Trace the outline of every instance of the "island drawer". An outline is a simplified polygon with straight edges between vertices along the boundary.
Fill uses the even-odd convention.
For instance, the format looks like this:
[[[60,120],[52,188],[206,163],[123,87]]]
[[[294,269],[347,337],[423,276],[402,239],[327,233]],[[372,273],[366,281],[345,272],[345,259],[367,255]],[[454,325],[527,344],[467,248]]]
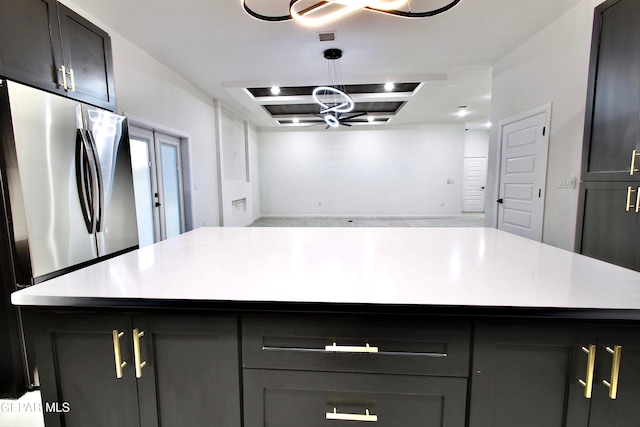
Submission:
[[[468,377],[471,327],[466,321],[444,321],[426,317],[381,317],[285,316],[247,316],[242,317],[243,366],[247,368],[374,373]]]
[[[355,425],[360,423],[371,424],[381,427],[465,427],[467,378],[427,377],[413,377],[400,375],[278,371],[246,369],[244,375],[244,387],[245,427],[277,426],[282,427],[318,427]]]

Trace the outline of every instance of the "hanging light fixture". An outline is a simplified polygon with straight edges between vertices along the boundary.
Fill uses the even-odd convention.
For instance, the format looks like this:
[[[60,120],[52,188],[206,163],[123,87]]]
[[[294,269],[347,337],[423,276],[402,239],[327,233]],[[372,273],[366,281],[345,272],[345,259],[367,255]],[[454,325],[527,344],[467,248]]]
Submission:
[[[335,21],[360,10],[367,10],[407,18],[421,18],[433,16],[448,11],[462,0],[443,0],[443,6],[435,9],[416,11],[411,10],[410,0],[289,0],[289,14],[280,16],[266,15],[257,12],[248,6],[247,0],[242,0],[243,8],[248,14],[257,19],[270,22],[294,20],[302,24],[310,26],[317,26]],[[399,10],[407,5],[406,10]]]
[[[328,127],[337,127],[341,124],[340,120],[340,116],[345,113],[351,112],[356,105],[350,95],[346,93],[345,87],[341,83],[341,72],[338,61],[342,56],[342,51],[339,49],[326,49],[323,54],[327,62],[326,64],[329,76],[328,78],[329,84],[316,87],[312,93],[313,98],[316,103],[320,105],[320,113]]]

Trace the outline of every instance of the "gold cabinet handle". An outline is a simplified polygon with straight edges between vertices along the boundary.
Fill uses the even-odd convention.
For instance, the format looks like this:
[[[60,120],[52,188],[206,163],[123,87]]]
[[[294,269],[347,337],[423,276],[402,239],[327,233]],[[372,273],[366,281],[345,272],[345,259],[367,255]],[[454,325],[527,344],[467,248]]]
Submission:
[[[627,191],[626,210],[628,213],[631,209],[632,208],[636,208],[637,210],[637,202],[635,206],[631,204],[632,197],[632,193],[637,192],[630,186],[629,186]]]
[[[135,364],[136,378],[142,378],[142,368],[146,367],[147,361],[141,361],[140,338],[144,336],[144,331],[140,331],[140,333],[137,328],[133,330],[134,356],[135,360]]]
[[[116,378],[121,379],[123,376],[123,368],[127,365],[127,361],[122,361],[120,345],[120,339],[124,334],[124,332],[120,332],[117,330],[113,330],[112,332],[114,352],[114,357],[116,373]]]
[[[65,90],[68,90],[68,88],[66,76],[67,75],[66,68],[64,65],[60,65],[62,66],[58,69],[57,70],[61,72],[62,77],[62,81],[63,81],[62,85]]]
[[[69,69],[68,73],[70,77],[71,85],[71,90],[72,92],[76,92],[75,85],[74,73],[73,69]]]
[[[636,190],[637,198],[636,196],[635,212],[638,213],[640,212],[640,187],[638,187],[638,189]]]
[[[325,352],[348,353],[378,353],[378,347],[371,347],[367,342],[365,346],[339,346],[334,341],[333,345],[329,345],[325,346]]]
[[[378,422],[378,416],[369,413],[369,408],[365,409],[365,414],[338,413],[335,405],[333,412],[326,412],[326,419],[329,420],[357,421],[366,422]]]
[[[632,158],[631,160],[630,175],[634,176],[632,175],[636,174],[634,173],[639,171],[640,170],[636,169],[636,160],[639,155],[640,157],[640,153],[636,152],[638,151],[634,149],[632,152]]]
[[[609,388],[609,399],[616,399],[617,395],[619,376],[620,364],[622,347],[617,345],[612,348],[607,346],[606,349],[613,356],[611,368],[611,372],[610,381],[602,380],[602,382],[605,386]]]
[[[596,349],[596,345],[591,345],[587,348],[585,347],[581,347],[582,351],[588,355],[587,362],[587,366],[585,380],[578,379],[579,383],[584,387],[584,398],[590,399],[592,396],[595,363]]]

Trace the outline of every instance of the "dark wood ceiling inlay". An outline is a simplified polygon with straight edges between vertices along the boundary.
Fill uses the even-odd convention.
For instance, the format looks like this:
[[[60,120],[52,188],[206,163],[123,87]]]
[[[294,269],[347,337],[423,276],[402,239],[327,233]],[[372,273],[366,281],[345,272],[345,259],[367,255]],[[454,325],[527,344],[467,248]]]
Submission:
[[[297,115],[320,114],[320,106],[317,104],[289,104],[287,105],[264,105],[263,107],[271,116],[292,115]],[[404,101],[399,101],[397,102],[361,102],[355,103],[354,110],[347,114],[359,113],[363,112],[370,113],[396,114],[405,103]]]
[[[412,92],[418,87],[420,83],[396,83],[393,89],[390,91],[385,90],[383,82],[382,84],[368,84],[346,85],[343,86],[346,92],[350,94],[357,94],[372,93],[376,94],[385,93],[403,93]],[[246,88],[254,97],[290,96],[300,96],[311,95],[315,86],[299,86],[297,87],[280,87],[280,93],[277,95],[272,95],[270,87]]]

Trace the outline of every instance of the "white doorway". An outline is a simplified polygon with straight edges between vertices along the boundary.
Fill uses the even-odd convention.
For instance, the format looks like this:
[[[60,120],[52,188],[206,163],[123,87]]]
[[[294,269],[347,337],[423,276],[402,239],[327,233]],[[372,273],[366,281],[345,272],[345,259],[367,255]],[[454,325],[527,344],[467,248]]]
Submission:
[[[465,213],[483,213],[485,210],[485,193],[487,170],[487,157],[464,157],[463,184],[463,206],[462,211]]]
[[[139,246],[143,247],[180,234],[185,231],[184,199],[180,139],[175,137],[139,127],[129,126],[130,133],[131,155],[136,203],[136,209],[138,224]]]
[[[550,104],[502,121],[499,125],[499,145],[501,154],[498,208],[498,228],[537,241],[542,241],[543,223],[549,137],[549,124],[551,109]]]

